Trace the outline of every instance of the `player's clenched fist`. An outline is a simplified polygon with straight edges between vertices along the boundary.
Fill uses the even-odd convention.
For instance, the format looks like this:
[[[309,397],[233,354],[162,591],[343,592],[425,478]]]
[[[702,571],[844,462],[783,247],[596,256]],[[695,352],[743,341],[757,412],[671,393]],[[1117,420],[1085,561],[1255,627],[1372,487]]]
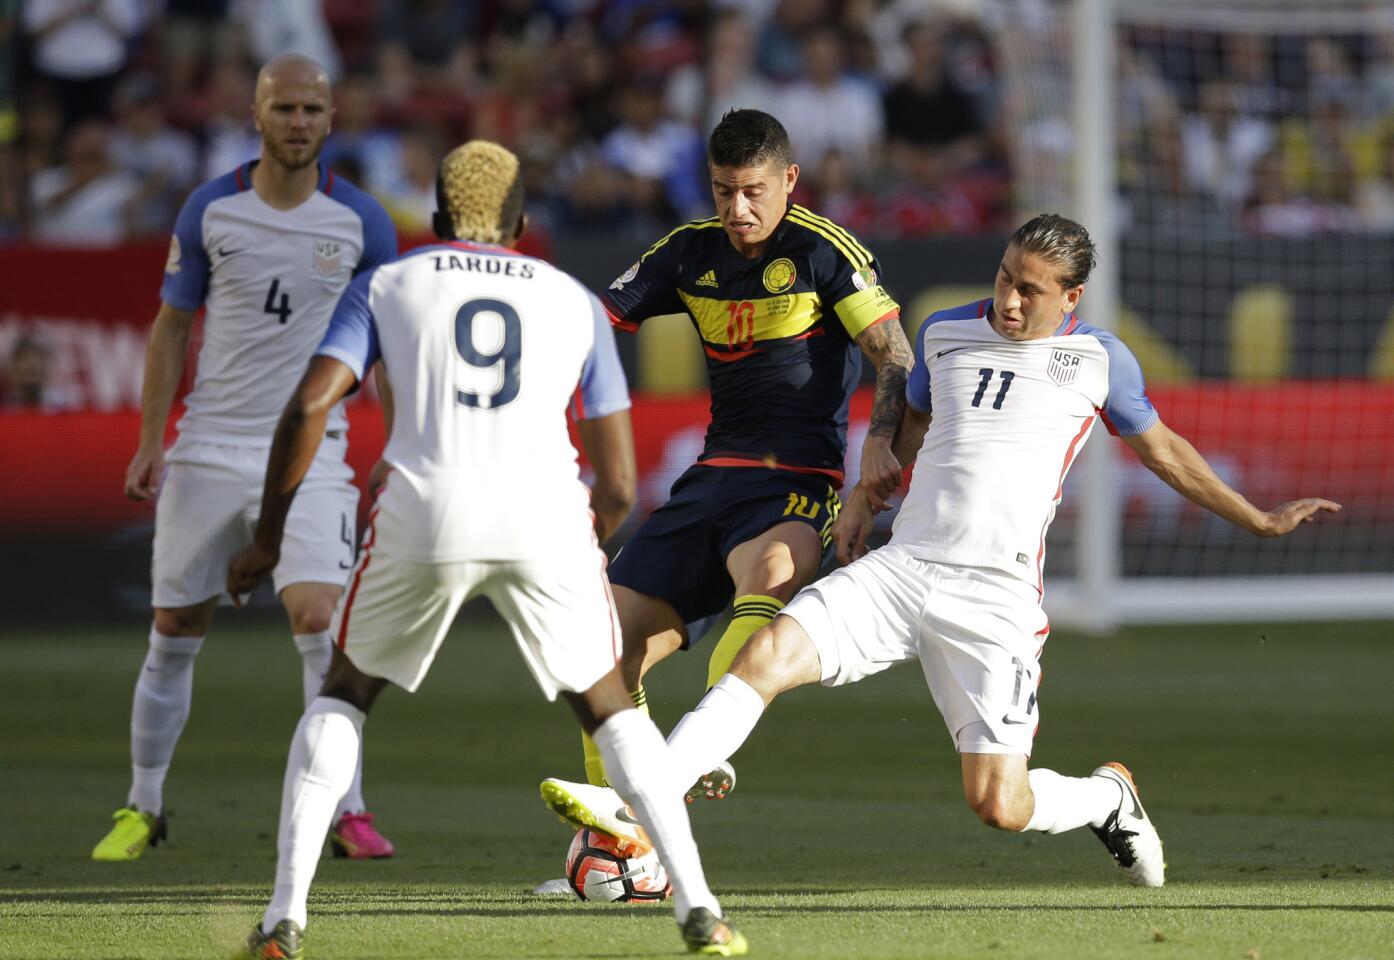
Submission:
[[[124,490],[125,496],[130,499],[141,501],[153,498],[157,491],[164,465],[164,454],[162,448],[154,451],[138,450],[127,469]]]
[[[229,562],[226,588],[235,605],[240,606],[240,598],[249,593],[274,569],[279,560],[279,553],[254,543],[237,552]]]

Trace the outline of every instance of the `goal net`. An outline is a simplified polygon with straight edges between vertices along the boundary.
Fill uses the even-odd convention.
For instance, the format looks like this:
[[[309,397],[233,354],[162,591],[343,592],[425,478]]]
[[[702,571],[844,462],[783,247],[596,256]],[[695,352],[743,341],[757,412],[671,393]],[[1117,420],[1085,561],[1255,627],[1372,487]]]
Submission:
[[[1166,422],[1193,442],[1225,479],[1262,508],[1307,495],[1338,500],[1345,508],[1283,538],[1257,538],[1189,504],[1142,467],[1123,446],[1096,433],[1085,464],[1072,476],[1049,545],[1047,602],[1054,620],[1105,629],[1119,622],[1394,617],[1394,9],[1387,3],[1091,0],[1055,5],[1025,0],[999,4],[998,57],[1003,76],[1003,117],[1014,165],[1015,205],[1021,217],[1054,208],[1082,219],[1100,243],[1100,266],[1080,308],[1087,321],[1116,330],[1142,362],[1153,399]]]

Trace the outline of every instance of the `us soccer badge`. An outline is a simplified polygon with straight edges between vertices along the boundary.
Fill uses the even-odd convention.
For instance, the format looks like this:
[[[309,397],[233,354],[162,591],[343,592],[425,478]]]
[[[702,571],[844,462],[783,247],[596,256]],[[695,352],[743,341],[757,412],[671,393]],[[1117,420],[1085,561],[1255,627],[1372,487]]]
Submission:
[[[340,242],[328,239],[316,239],[314,249],[313,266],[318,273],[324,276],[329,277],[339,272],[342,262],[341,252],[342,248]]]
[[[1070,384],[1077,378],[1082,358],[1078,355],[1064,350],[1054,349],[1047,370],[1048,376],[1056,383],[1063,386]]]
[[[763,273],[763,284],[770,293],[777,294],[785,292],[793,286],[796,278],[796,271],[793,262],[787,258],[779,258],[767,266]]]

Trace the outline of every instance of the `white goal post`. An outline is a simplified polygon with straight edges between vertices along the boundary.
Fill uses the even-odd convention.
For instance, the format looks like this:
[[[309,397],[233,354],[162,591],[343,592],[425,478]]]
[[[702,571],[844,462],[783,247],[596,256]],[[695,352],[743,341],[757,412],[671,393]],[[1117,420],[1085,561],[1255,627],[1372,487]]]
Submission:
[[[1087,224],[1100,255],[1080,312],[1089,323],[1118,331],[1139,355],[1164,418],[1188,436],[1187,423],[1201,425],[1197,445],[1226,478],[1264,507],[1298,495],[1353,499],[1351,509],[1274,541],[1222,529],[1156,495],[1120,443],[1097,429],[1076,469],[1052,537],[1045,602],[1053,623],[1102,633],[1130,623],[1394,618],[1394,437],[1389,364],[1374,354],[1394,348],[1394,258],[1376,268],[1385,251],[1394,256],[1394,226],[1364,223],[1352,192],[1306,178],[1337,130],[1382,137],[1379,117],[1350,118],[1361,85],[1394,78],[1394,24],[1386,5],[1357,2],[1078,0],[1058,6],[1022,0],[996,6],[1005,116],[1021,217],[1056,208]],[[1200,184],[1207,136],[1220,141],[1217,167],[1230,177],[1209,188]],[[1227,71],[1244,56],[1257,71],[1272,66],[1273,82],[1241,87]],[[1342,56],[1356,92],[1340,104]],[[1391,122],[1386,171],[1394,197],[1394,126]],[[1344,424],[1343,403],[1369,432]],[[1347,111],[1347,127],[1331,125],[1337,107]],[[1386,46],[1368,39],[1383,29],[1390,37]],[[1312,303],[1330,316],[1314,319]],[[1276,105],[1254,106],[1266,94]]]

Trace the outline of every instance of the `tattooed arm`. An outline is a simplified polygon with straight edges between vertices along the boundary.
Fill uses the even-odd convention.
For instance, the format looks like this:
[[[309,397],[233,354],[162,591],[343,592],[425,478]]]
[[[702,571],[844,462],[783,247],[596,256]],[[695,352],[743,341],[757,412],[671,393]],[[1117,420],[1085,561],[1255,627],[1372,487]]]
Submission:
[[[860,483],[867,493],[873,508],[878,511],[886,508],[886,501],[899,488],[902,478],[902,468],[891,447],[906,407],[905,392],[907,377],[913,362],[913,352],[897,317],[891,317],[867,328],[857,338],[858,345],[877,370],[875,395],[868,433],[862,452],[860,468]]]

